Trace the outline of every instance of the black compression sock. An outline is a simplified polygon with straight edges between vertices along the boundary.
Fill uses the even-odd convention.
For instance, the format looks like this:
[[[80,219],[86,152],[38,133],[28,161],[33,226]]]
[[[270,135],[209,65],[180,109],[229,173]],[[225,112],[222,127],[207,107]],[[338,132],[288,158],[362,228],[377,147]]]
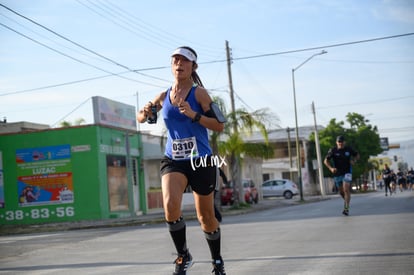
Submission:
[[[217,228],[215,231],[211,232],[204,232],[205,234],[205,236],[209,246],[211,254],[213,260],[220,259],[221,259],[221,237],[220,228]]]
[[[167,222],[167,226],[175,246],[178,254],[184,254],[187,252],[186,235],[186,225],[184,220],[181,216],[177,221],[171,222]]]

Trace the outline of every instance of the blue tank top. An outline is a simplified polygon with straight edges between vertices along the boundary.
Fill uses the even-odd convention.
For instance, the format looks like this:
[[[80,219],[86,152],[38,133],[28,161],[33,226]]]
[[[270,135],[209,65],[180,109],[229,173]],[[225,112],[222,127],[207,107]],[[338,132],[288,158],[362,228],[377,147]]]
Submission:
[[[207,129],[198,123],[197,122],[193,123],[192,119],[179,112],[179,107],[172,105],[170,97],[171,87],[167,91],[166,97],[163,103],[162,110],[163,118],[168,131],[166,148],[165,149],[165,155],[174,160],[189,160],[192,158],[196,158],[207,155],[211,155],[212,151],[208,139],[208,134]],[[195,94],[196,86],[191,88],[186,100],[194,111],[203,114],[204,112],[196,99]]]

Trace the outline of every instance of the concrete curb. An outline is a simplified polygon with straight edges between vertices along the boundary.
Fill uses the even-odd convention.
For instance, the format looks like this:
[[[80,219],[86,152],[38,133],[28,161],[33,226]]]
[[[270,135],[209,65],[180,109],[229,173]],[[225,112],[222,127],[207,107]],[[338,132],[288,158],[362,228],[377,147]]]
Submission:
[[[104,228],[128,226],[143,226],[151,224],[155,224],[164,223],[164,214],[162,208],[152,213],[131,218],[111,219],[104,220],[82,221],[73,222],[51,223],[28,225],[0,225],[0,235],[28,234],[32,233],[64,231],[97,228]],[[300,202],[299,198],[294,198],[290,200],[286,200],[281,198],[267,198],[260,201],[256,204],[253,204],[248,207],[236,209],[229,206],[224,206],[221,212],[223,217],[234,215],[241,215],[253,212],[280,207],[284,207],[323,200],[330,199],[331,196],[322,197],[320,196],[313,196],[311,197],[306,197],[304,201]],[[195,220],[197,217],[194,209],[183,209],[183,215],[186,220]]]

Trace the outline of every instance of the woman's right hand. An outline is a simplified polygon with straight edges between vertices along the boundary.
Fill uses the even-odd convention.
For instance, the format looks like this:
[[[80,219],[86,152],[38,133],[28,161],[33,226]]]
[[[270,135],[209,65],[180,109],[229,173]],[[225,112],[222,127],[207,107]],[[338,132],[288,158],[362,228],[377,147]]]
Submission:
[[[145,122],[146,122],[147,118],[151,113],[151,106],[153,105],[152,102],[148,102],[141,110],[139,110],[137,117],[138,122],[142,123]]]

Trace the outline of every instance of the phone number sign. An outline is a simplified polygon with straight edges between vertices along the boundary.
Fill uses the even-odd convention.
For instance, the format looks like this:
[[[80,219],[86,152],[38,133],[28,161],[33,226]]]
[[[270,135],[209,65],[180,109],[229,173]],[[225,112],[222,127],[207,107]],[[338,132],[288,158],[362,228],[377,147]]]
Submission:
[[[71,206],[66,206],[68,207],[42,208],[25,209],[19,210],[15,210],[5,211],[4,214],[0,214],[0,220],[11,221],[21,221],[29,219],[33,220],[62,218],[73,217],[75,214],[75,208]]]

